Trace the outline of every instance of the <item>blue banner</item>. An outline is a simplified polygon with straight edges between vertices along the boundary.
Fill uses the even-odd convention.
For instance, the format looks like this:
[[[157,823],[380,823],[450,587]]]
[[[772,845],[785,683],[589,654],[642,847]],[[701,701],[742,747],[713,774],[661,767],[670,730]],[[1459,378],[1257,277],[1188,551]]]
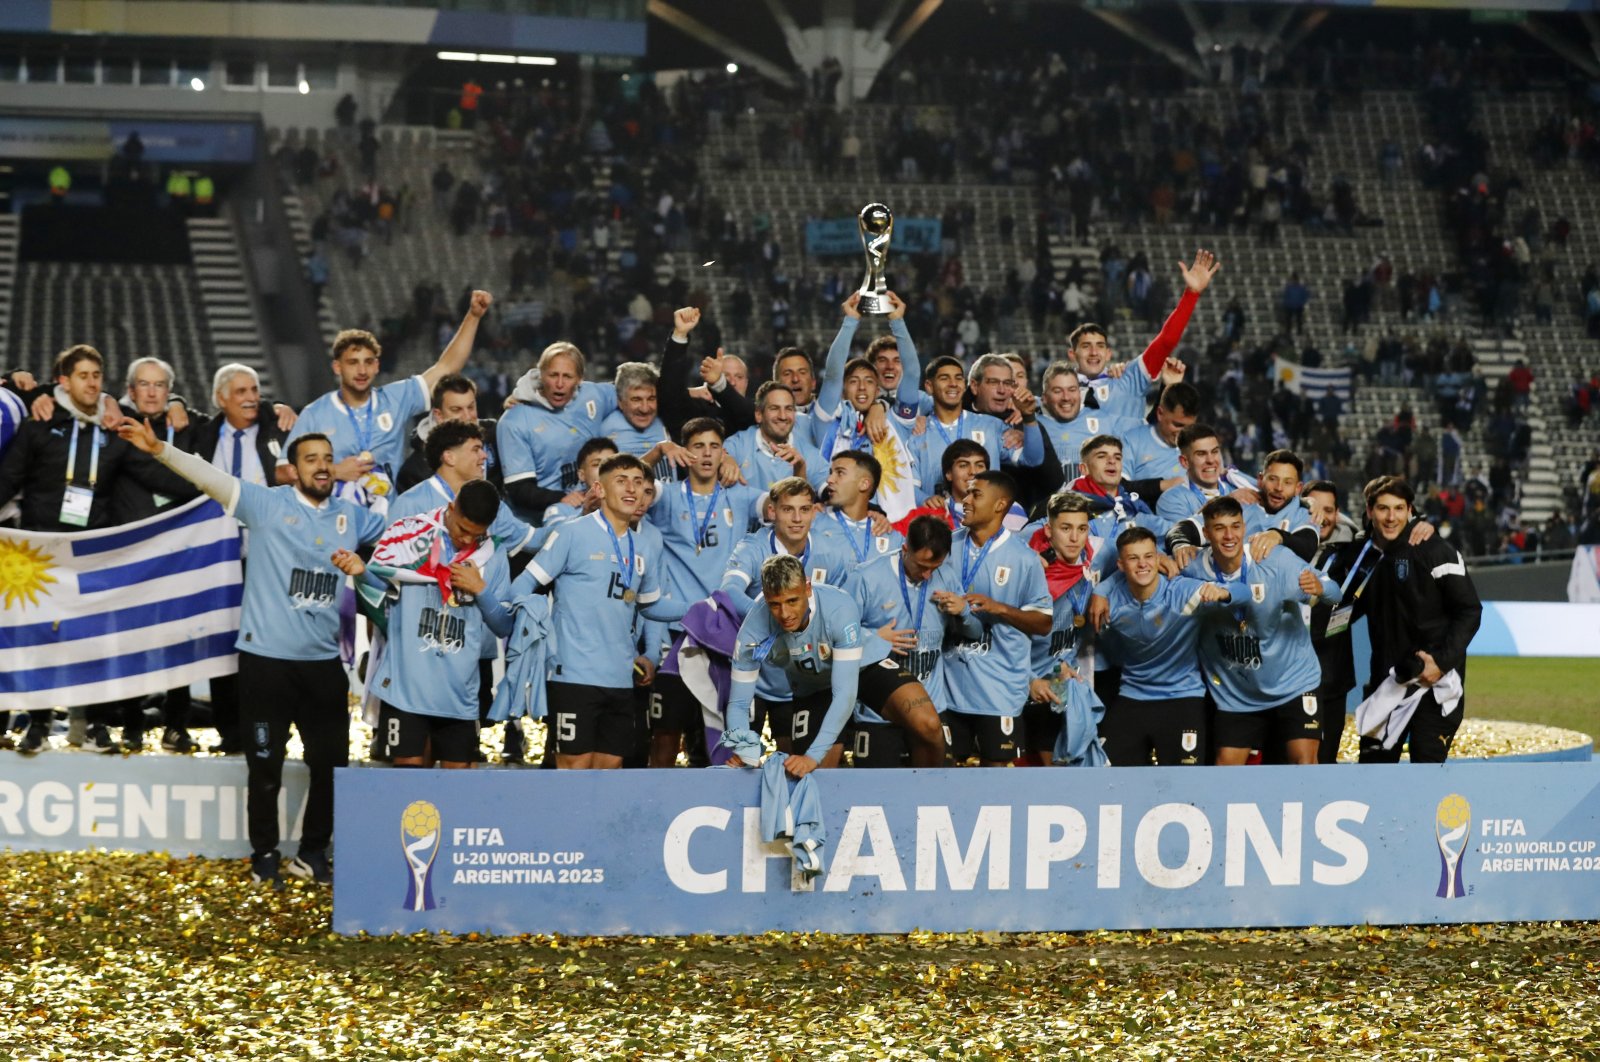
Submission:
[[[760,776],[732,769],[610,772],[340,770],[333,929],[338,933],[450,932],[684,935],[780,931],[879,932],[991,930],[1022,931],[1591,919],[1600,917],[1600,764],[1458,764],[1439,766],[821,771],[814,774],[826,830],[822,874],[802,882],[784,844],[760,841]]]
[[[806,254],[811,257],[860,256],[863,252],[857,218],[849,217],[806,221]],[[937,218],[904,217],[895,219],[890,248],[891,259],[896,251],[911,254],[940,252],[942,238],[942,221]]]

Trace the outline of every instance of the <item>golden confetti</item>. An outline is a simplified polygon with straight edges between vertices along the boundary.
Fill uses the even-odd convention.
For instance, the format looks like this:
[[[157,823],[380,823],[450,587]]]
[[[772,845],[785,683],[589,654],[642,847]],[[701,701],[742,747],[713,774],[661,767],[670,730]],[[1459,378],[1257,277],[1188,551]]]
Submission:
[[[1338,1059],[1593,1058],[1600,1015],[1600,923],[1157,932],[907,934],[869,937],[774,933],[752,938],[336,937],[329,932],[329,891],[296,881],[281,893],[249,883],[244,861],[177,859],[159,855],[27,853],[0,857],[0,1057],[8,1059],[284,1059],[663,1058],[1174,1059],[1297,1058]]]

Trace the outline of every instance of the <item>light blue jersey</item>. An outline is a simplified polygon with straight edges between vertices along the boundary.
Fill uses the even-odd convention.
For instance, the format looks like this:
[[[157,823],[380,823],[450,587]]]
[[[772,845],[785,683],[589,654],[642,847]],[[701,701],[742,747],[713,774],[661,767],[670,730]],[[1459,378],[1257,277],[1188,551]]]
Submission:
[[[405,517],[431,511],[454,500],[456,494],[437,474],[409,489],[392,501],[389,508],[388,519],[391,523]],[[494,539],[497,551],[509,557],[528,547],[532,538],[534,529],[516,517],[508,503],[503,500],[489,529],[489,534]]]
[[[819,762],[838,739],[856,703],[860,668],[880,664],[889,654],[889,644],[862,627],[860,610],[853,596],[846,591],[813,582],[807,615],[801,629],[791,633],[781,630],[762,599],[745,618],[738,632],[726,715],[727,731],[749,730],[750,710],[760,674],[769,668],[779,669],[798,698],[830,689],[833,699],[806,754]]]
[[[1062,463],[1066,480],[1070,482],[1079,476],[1082,446],[1092,438],[1108,434],[1122,439],[1125,456],[1128,449],[1126,438],[1146,426],[1139,422],[1085,407],[1073,420],[1061,421],[1041,411],[1037,416],[1038,422],[1051,444],[1058,460]]]
[[[769,528],[763,528],[743,538],[735,547],[719,586],[727,594],[742,617],[747,615],[761,595],[760,567],[772,556],[787,552],[779,542],[775,532]],[[813,585],[827,585],[845,589],[855,566],[848,550],[839,540],[825,538],[813,529],[800,556],[804,568]],[[791,693],[781,668],[763,667],[757,694],[766,700],[783,701],[790,699]]]
[[[942,649],[949,627],[968,627],[972,639],[982,635],[969,610],[960,618],[949,617],[930,601],[933,593],[943,591],[959,593],[958,576],[947,564],[933,571],[920,583],[912,583],[905,575],[902,553],[876,558],[858,571],[850,584],[859,606],[864,628],[874,632],[891,623],[896,630],[916,630],[917,647],[903,658],[903,667],[921,682],[939,711],[949,708],[949,696],[943,677]],[[856,720],[872,723],[886,722],[876,711],[858,704],[855,711]]]
[[[658,481],[658,495],[648,514],[648,521],[660,531],[665,546],[665,583],[674,599],[690,602],[706,599],[719,588],[737,544],[759,520],[763,492],[742,484],[727,488],[715,483],[710,494],[694,494],[688,480],[677,482]]]
[[[1238,569],[1230,577],[1217,570],[1212,549],[1204,549],[1185,569],[1183,574],[1228,587],[1233,599],[1227,607],[1210,609],[1201,627],[1200,658],[1215,702],[1220,711],[1243,712],[1269,710],[1318,689],[1322,671],[1299,607],[1314,600],[1298,586],[1301,572],[1311,567],[1285,550],[1274,550],[1260,562],[1252,562],[1247,550]],[[1312,567],[1322,586],[1321,599],[1337,604],[1340,594],[1339,586]]]
[[[1159,587],[1151,598],[1142,602],[1134,597],[1125,577],[1119,572],[1100,583],[1097,594],[1106,598],[1110,607],[1109,617],[1096,643],[1104,649],[1113,664],[1122,666],[1121,695],[1137,701],[1146,701],[1203,696],[1205,691],[1197,658],[1197,646],[1203,615],[1221,605],[1203,605],[1198,597],[1205,583],[1183,575],[1172,579],[1158,574]]]
[[[643,429],[636,428],[626,417],[619,408],[609,414],[601,424],[600,434],[613,440],[621,453],[631,454],[642,459],[656,446],[668,440],[667,431],[658,417]],[[657,461],[651,471],[657,478],[675,479],[675,469],[664,456]]]
[[[513,615],[506,604],[510,597],[509,572],[505,554],[496,547],[483,569],[486,589],[471,602],[446,606],[437,582],[397,584],[399,598],[390,606],[387,647],[380,657],[371,680],[380,699],[410,713],[447,718],[477,720],[478,710],[480,647],[510,633]],[[447,535],[440,534],[445,562],[455,556]]]
[[[920,485],[930,492],[941,486],[943,477],[942,458],[946,448],[959,439],[967,439],[983,446],[988,455],[989,469],[1000,470],[1002,458],[1001,444],[1007,425],[996,417],[963,409],[955,421],[949,424],[942,423],[936,413],[929,413],[923,434],[911,437]]]
[[[1153,425],[1140,423],[1122,437],[1124,445],[1122,477],[1129,480],[1157,479],[1162,480],[1185,477],[1187,473],[1180,462],[1178,446],[1167,444]]]
[[[313,401],[301,412],[284,445],[281,463],[288,463],[289,448],[298,438],[311,433],[325,434],[331,440],[335,462],[366,452],[372,453],[375,470],[392,483],[406,457],[406,430],[411,421],[429,410],[429,388],[424,378],[419,375],[371,389],[369,400],[360,407],[347,406],[337,391],[326,393]]]
[[[890,528],[888,535],[874,535],[871,516],[859,521],[853,521],[839,510],[830,508],[820,511],[812,525],[814,535],[840,542],[853,559],[856,570],[878,558],[897,553],[904,541],[901,533]]]
[[[383,516],[347,501],[331,498],[316,506],[291,485],[271,488],[241,481],[230,513],[250,530],[250,551],[236,648],[255,655],[286,660],[332,659],[339,657],[340,597],[346,577],[332,564],[331,555],[338,549],[355,550],[378,540],[386,526]]]
[[[1031,639],[1027,634],[990,616],[979,615],[976,638],[970,629],[945,651],[944,674],[952,710],[968,714],[1007,717],[1019,715],[1026,700],[1030,676]],[[942,568],[951,568],[957,580],[957,592],[983,594],[1000,603],[1025,611],[1052,615],[1052,605],[1041,559],[1020,536],[1004,529],[979,548],[971,542],[970,531],[964,527],[954,534],[951,551]]]
[[[556,641],[551,656],[550,680],[615,689],[633,687],[633,655],[616,650],[635,643],[635,613],[644,610],[652,618],[669,622],[681,618],[685,606],[663,599],[660,583],[662,546],[653,528],[616,535],[601,512],[568,521],[556,528],[513,586],[513,597],[553,584],[552,622]]]
[[[588,440],[602,434],[602,424],[617,407],[614,385],[607,383],[583,382],[566,406],[554,410],[540,398],[517,404],[500,419],[497,430],[497,444],[507,484],[534,478],[541,489],[571,491],[579,485],[577,453]]]
[[[1089,578],[1081,578],[1067,591],[1054,599],[1052,609],[1052,628],[1048,635],[1031,638],[1031,650],[1032,677],[1053,680],[1057,677],[1063,662],[1077,670],[1080,650],[1087,642],[1091,630],[1086,623],[1087,608],[1094,586]]]
[[[1103,374],[1092,380],[1080,373],[1080,384],[1086,396],[1092,395],[1100,414],[1142,421],[1147,413],[1147,395],[1154,383],[1145,370],[1143,357],[1128,363],[1120,376],[1115,378]]]
[[[795,475],[793,467],[774,453],[759,426],[752,426],[730,436],[725,442],[725,451],[738,463],[747,485],[765,492],[775,481]],[[798,422],[788,442],[799,452],[805,463],[805,478],[819,491],[825,486],[828,472],[828,464],[821,456],[820,452],[801,431]]]

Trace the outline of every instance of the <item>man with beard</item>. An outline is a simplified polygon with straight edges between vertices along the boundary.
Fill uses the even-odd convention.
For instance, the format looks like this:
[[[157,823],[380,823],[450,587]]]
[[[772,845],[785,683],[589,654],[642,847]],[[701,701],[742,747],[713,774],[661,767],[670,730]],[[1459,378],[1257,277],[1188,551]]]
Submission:
[[[245,580],[238,641],[240,708],[247,748],[247,816],[254,880],[281,885],[278,810],[284,756],[291,724],[300,733],[310,781],[299,853],[287,869],[290,874],[323,882],[332,880],[327,850],[333,838],[333,770],[348,764],[349,725],[348,682],[340,659],[338,595],[345,578],[332,556],[376,542],[384,528],[383,518],[371,510],[333,496],[335,459],[332,441],[319,433],[304,433],[288,445],[285,457],[296,473],[296,485],[271,488],[238,480],[197,455],[185,454],[160,440],[145,422],[129,423],[119,429],[120,436],[213,498],[251,531],[249,571]]]
[[[325,434],[334,445],[336,494],[382,511],[395,493],[395,478],[405,459],[405,435],[408,425],[430,407],[433,388],[445,375],[460,373],[470,356],[479,324],[493,301],[488,292],[473,291],[468,310],[454,337],[431,368],[414,377],[378,387],[373,385],[379,370],[381,347],[372,333],[351,328],[337,334],[332,345],[332,370],[340,386],[307,405],[288,437],[291,444],[304,434]]]
[[[1124,438],[1145,426],[1140,422],[1085,407],[1083,402],[1084,392],[1076,369],[1067,362],[1055,362],[1046,369],[1042,383],[1042,409],[1038,416],[1039,423],[1056,454],[1063,461],[1063,475],[1069,481],[1076,478],[1078,458],[1085,443],[1096,436],[1109,435]]]
[[[780,480],[793,476],[803,477],[818,489],[825,483],[828,469],[827,463],[798,427],[797,398],[788,386],[778,381],[767,381],[757,389],[754,402],[756,424],[726,439],[726,451],[737,463],[747,484],[759,490],[766,490]]]

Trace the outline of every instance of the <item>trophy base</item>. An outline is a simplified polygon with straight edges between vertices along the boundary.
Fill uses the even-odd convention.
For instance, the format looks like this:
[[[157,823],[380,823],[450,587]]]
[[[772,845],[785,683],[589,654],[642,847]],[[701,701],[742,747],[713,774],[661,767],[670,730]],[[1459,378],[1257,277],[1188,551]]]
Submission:
[[[860,293],[856,309],[861,315],[887,316],[894,308],[885,294],[864,291]]]

